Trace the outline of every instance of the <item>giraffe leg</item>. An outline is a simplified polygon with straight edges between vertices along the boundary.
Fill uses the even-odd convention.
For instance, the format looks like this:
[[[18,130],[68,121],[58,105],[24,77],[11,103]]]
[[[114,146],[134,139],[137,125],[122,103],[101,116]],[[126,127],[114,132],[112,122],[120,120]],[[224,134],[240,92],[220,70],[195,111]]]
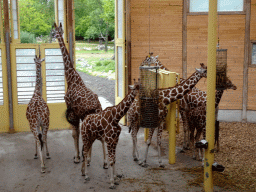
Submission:
[[[138,147],[137,142],[137,135],[139,128],[138,124],[136,122],[136,125],[133,125],[132,123],[131,127],[132,125],[131,129],[132,127],[132,131],[131,135],[132,133],[133,145],[133,157],[134,161],[138,161],[139,159]]]
[[[82,153],[84,158],[83,159],[81,170],[82,174],[82,176],[85,176],[85,183],[90,180],[89,176],[88,175],[88,170],[87,163],[88,165],[87,159],[89,151],[91,147],[91,146],[87,140],[85,140],[83,145],[83,149]]]
[[[161,155],[161,138],[162,132],[165,126],[165,122],[162,122],[160,126],[158,127],[157,140],[158,154],[159,167],[165,168],[163,167],[165,167],[162,162]]]
[[[51,159],[50,155],[49,154],[47,142],[47,135],[48,127],[44,127],[43,130],[43,140],[45,145],[46,151],[46,159]]]
[[[35,154],[34,159],[38,159],[37,152],[37,140],[35,140]]]
[[[103,169],[108,169],[107,157],[106,152],[105,146],[105,142],[102,138],[101,140],[103,151],[103,156],[104,158]]]
[[[90,147],[87,157],[87,166],[90,166],[91,159],[92,147],[91,145],[91,149]]]
[[[149,147],[151,143],[152,137],[155,129],[149,129],[149,133],[148,137],[146,150],[145,153],[144,160],[139,163],[139,165],[141,165],[143,167],[147,167],[148,165],[147,163],[146,165],[148,153]]]
[[[119,183],[117,182],[115,182],[116,175],[115,168],[115,154],[116,146],[117,142],[111,144],[107,144],[108,153],[108,157],[110,169],[110,187],[108,188],[113,189],[117,188],[116,187],[115,185],[119,185]]]
[[[76,163],[76,164],[80,162],[79,149],[79,133],[80,135],[79,126],[77,127],[72,125],[72,135],[74,139],[75,151],[74,163]]]
[[[45,167],[44,158],[43,147],[41,147],[41,144],[38,138],[37,144],[38,142],[37,146],[38,144],[38,149],[41,162],[41,172],[44,173],[45,173]]]

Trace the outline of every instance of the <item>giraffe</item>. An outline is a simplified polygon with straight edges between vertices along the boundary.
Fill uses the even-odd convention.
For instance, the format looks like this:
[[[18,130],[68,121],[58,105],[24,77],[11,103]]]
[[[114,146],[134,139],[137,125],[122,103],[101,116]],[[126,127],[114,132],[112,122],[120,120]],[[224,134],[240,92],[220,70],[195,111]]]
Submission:
[[[42,86],[41,67],[41,63],[45,60],[43,59],[42,59],[36,55],[34,60],[36,65],[36,84],[35,88],[34,93],[27,107],[26,113],[26,117],[30,125],[31,132],[33,133],[35,140],[35,146],[36,152],[34,158],[35,159],[37,159],[37,149],[39,152],[39,154],[41,162],[41,173],[45,173],[44,153],[44,144],[46,148],[46,158],[50,160],[50,156],[48,151],[47,142],[47,133],[49,126],[49,116],[50,114],[49,109],[46,103],[42,97]]]
[[[188,112],[188,118],[190,134],[190,141],[192,146],[194,146],[193,149],[193,158],[196,159],[197,159],[195,153],[194,139],[197,141],[195,142],[199,141],[201,135],[203,132],[203,137],[205,140],[206,124],[206,102],[205,102],[200,106],[195,108]],[[217,90],[215,93],[215,109],[217,108],[219,104],[221,99],[224,92],[224,90]],[[235,90],[238,88],[231,82],[232,81],[227,78],[226,84],[227,82],[227,88],[225,89],[231,89]],[[200,148],[198,152],[199,160],[203,159],[201,157],[201,151]],[[196,136],[194,136],[194,132],[195,130],[197,131],[196,134]],[[216,142],[218,142],[217,145],[218,146],[219,141]]]
[[[185,95],[180,99],[180,113],[183,124],[184,136],[183,148],[180,152],[184,152],[184,149],[189,149],[189,133],[188,122],[187,113],[194,108],[201,106],[205,101],[206,103],[206,96],[207,96],[206,92],[202,91],[195,87],[191,90]],[[180,79],[181,82],[185,81],[185,79],[181,78]],[[217,109],[216,112],[217,113]],[[216,115],[217,118],[217,114]]]
[[[63,34],[62,26],[61,22],[59,27],[54,23],[56,37],[58,40],[60,48],[62,53],[64,64],[65,73],[65,77],[67,82],[67,89],[66,93],[64,97],[67,107],[66,116],[67,120],[71,125],[72,131],[72,135],[74,139],[75,148],[75,152],[74,163],[80,163],[79,148],[79,134],[80,136],[79,124],[80,120],[84,120],[86,116],[93,113],[97,113],[102,111],[102,107],[97,95],[92,91],[86,87],[82,79],[78,73],[75,69],[71,60],[62,36]],[[107,168],[106,154],[103,140],[101,140],[103,148],[104,161],[103,168]],[[90,156],[89,161],[90,163]]]
[[[121,134],[121,128],[118,123],[123,116],[125,115],[133,101],[139,89],[139,81],[132,86],[129,86],[130,90],[126,96],[117,106],[109,107],[102,111],[98,113],[92,114],[87,116],[82,123],[81,127],[81,131],[83,143],[83,154],[84,156],[81,171],[83,176],[85,176],[85,181],[89,181],[90,179],[88,175],[88,171],[85,165],[87,162],[87,156],[91,147],[93,143],[96,139],[104,139],[106,143],[108,151],[108,157],[110,169],[110,184],[111,182],[110,188],[113,189],[116,187],[114,186],[119,184],[115,182],[116,176],[115,168],[116,154],[116,147],[118,143],[120,132]]]
[[[161,157],[160,153],[161,139],[162,132],[165,126],[165,118],[168,112],[166,106],[172,102],[173,102],[183,97],[187,92],[193,88],[202,77],[206,77],[207,72],[207,68],[202,62],[201,64],[201,68],[196,70],[187,80],[173,87],[166,88],[162,89],[158,89],[159,93],[159,125],[157,129],[158,131],[157,135],[158,157],[159,167],[165,167],[162,163]],[[137,134],[139,129],[139,125],[138,120],[140,108],[139,105],[139,101],[137,98],[132,105],[128,112],[128,119],[130,123],[129,131],[132,131],[131,136],[132,134],[133,142],[133,155],[134,161],[138,161],[139,157],[138,149],[137,144]],[[147,160],[148,150],[151,143],[151,140],[155,129],[150,129],[148,138],[147,142],[147,146],[144,158],[144,160],[138,163],[142,166],[147,166],[146,162]]]

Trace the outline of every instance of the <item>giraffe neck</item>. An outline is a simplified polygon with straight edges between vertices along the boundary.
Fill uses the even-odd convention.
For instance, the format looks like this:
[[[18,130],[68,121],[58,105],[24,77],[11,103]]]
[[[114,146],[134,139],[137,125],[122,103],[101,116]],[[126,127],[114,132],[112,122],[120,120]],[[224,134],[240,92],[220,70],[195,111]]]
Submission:
[[[41,66],[40,64],[36,64],[36,80],[35,93],[39,94],[37,95],[42,95],[42,81],[41,70]]]
[[[126,96],[118,105],[114,106],[112,110],[116,111],[116,113],[114,113],[113,120],[114,123],[118,123],[122,117],[126,114],[129,109],[130,106],[133,102],[137,94],[137,90],[131,90]]]
[[[159,89],[159,91],[160,101],[164,102],[165,105],[169,105],[168,104],[177,100],[180,99],[192,89],[202,77],[202,75],[198,72],[197,71],[191,75],[188,79],[179,84],[174,87],[172,87],[165,89]]]
[[[225,90],[217,90],[215,94],[215,108],[217,108],[223,95],[224,91]]]
[[[65,45],[62,35],[60,35],[57,31],[57,35],[56,36],[58,40],[59,44],[62,54],[64,63],[65,73],[66,80],[69,81],[71,73],[74,69],[73,64],[71,61],[70,56]]]

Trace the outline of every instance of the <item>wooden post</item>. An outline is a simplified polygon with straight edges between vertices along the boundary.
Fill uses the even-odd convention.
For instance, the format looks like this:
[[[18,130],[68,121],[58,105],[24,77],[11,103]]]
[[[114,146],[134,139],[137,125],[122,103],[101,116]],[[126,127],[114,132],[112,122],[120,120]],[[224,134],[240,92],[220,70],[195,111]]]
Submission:
[[[214,149],[214,145],[215,123],[215,98],[216,76],[216,56],[217,34],[217,0],[209,0],[208,26],[208,53],[207,64],[208,62],[207,69],[207,101],[206,134],[206,139],[208,142],[208,149],[205,150],[204,171],[204,188],[206,192],[213,192],[213,185],[212,166],[214,159],[214,154],[212,150]]]
[[[10,35],[9,16],[9,11],[8,0],[3,0],[4,21],[5,42],[6,50],[6,54],[7,70],[8,88],[8,93],[9,111],[9,132],[12,133],[14,132],[13,113],[12,93],[12,83],[11,68],[11,64],[10,45]]]
[[[248,70],[249,58],[250,36],[250,20],[251,4],[251,0],[247,0],[245,3],[245,10],[246,14],[245,23],[245,27],[244,52],[244,56],[243,75],[243,93],[242,112],[242,121],[246,122],[247,120],[247,112],[248,94]]]
[[[69,51],[71,61],[73,61],[74,55],[73,46],[74,42],[73,35],[73,0],[68,0],[67,3],[67,29],[68,35]]]
[[[185,79],[187,79],[187,2],[188,2],[187,0],[183,0],[183,12],[182,29],[182,77]]]

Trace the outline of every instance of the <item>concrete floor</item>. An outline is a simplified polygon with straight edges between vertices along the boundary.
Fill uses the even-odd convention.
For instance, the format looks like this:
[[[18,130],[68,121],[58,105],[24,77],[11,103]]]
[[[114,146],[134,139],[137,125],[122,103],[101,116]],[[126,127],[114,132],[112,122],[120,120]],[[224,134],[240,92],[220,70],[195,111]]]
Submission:
[[[84,178],[81,174],[81,164],[73,164],[74,149],[73,140],[70,130],[63,130],[59,131],[48,131],[48,143],[51,159],[46,159],[46,173],[40,173],[40,160],[33,159],[35,151],[34,139],[31,133],[0,134],[0,191],[9,192],[32,192],[36,191],[41,192],[50,191],[54,192],[59,191],[63,192],[66,191],[114,191],[108,188],[110,184],[109,171],[102,168],[103,164],[102,146],[100,142],[96,141],[93,146],[92,162],[89,168],[89,175],[91,179],[88,183],[84,183]],[[132,140],[127,127],[123,127],[119,142],[117,148],[117,160],[116,165],[117,173],[124,175],[115,191],[200,191],[203,189],[199,187],[188,188],[187,181],[190,177],[177,169],[192,160],[182,158],[184,162],[179,161],[180,154],[178,154],[176,165],[169,165],[167,155],[162,156],[166,168],[158,170],[157,153],[153,145],[149,151],[149,157],[148,161],[149,167],[145,168],[140,167],[137,163],[133,161],[132,154]],[[145,144],[143,140],[143,130],[141,130],[138,137],[141,157],[145,149]]]
[[[102,168],[103,164],[103,158],[101,142],[97,141],[93,144],[92,161],[88,169],[90,178],[90,182],[84,183],[84,178],[81,174],[81,164],[73,164],[74,148],[73,139],[71,134],[71,130],[50,131],[48,133],[48,145],[51,159],[45,159],[46,169],[46,173],[40,173],[40,160],[33,159],[35,152],[35,144],[33,136],[31,132],[9,134],[5,133],[0,135],[0,192],[55,192],[71,192],[76,191],[97,192],[99,191],[106,192],[114,190],[109,189],[110,182],[109,171]],[[144,168],[140,167],[137,163],[133,161],[132,154],[132,140],[127,127],[122,126],[122,131],[117,148],[116,169],[118,174],[123,175],[118,185],[114,191],[172,191],[173,192],[178,191],[182,192],[189,191],[202,191],[202,187],[189,187],[186,182],[192,177],[178,170],[179,167],[198,165],[198,162],[192,160],[181,153],[177,153],[176,165],[168,165],[168,149],[163,149],[163,161],[166,166],[164,169],[158,169],[158,161],[156,147],[153,143],[149,150],[148,163],[150,167]],[[145,147],[143,129],[141,129],[138,135],[138,141],[140,156],[144,155]],[[100,99],[104,108],[112,105],[102,98]],[[80,138],[80,149],[82,143]],[[216,191],[223,191],[219,189]]]

